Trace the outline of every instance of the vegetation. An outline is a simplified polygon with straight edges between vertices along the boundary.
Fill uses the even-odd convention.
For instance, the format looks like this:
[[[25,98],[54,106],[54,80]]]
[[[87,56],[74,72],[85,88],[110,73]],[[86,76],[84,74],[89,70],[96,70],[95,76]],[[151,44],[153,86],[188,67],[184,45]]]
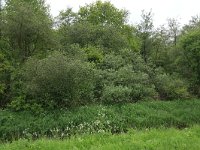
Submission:
[[[127,134],[113,135],[104,133],[100,133],[92,135],[87,135],[76,137],[70,139],[59,141],[61,140],[55,140],[43,139],[35,141],[20,140],[16,142],[9,144],[4,144],[0,146],[0,149],[5,150],[36,150],[40,149],[44,150],[55,149],[59,150],[70,149],[79,149],[83,150],[94,149],[100,150],[109,149],[107,150],[114,149],[133,149],[137,150],[142,149],[151,149],[160,150],[177,149],[182,150],[187,149],[198,150],[200,147],[199,143],[200,141],[200,135],[199,137],[200,127],[196,126],[190,129],[178,130],[173,128],[165,129],[153,129],[139,130],[141,131],[135,130],[130,130]]]
[[[20,102],[18,99],[11,101],[11,107],[17,110],[18,109],[22,108],[26,109],[27,107],[31,109],[31,105],[34,106],[36,105],[41,108],[46,108],[53,109],[58,107],[60,108],[65,107],[69,108],[70,107],[88,103],[92,101],[93,95],[92,91],[94,86],[93,85],[93,70],[90,64],[83,61],[67,57],[62,54],[57,52],[52,54],[45,58],[40,60],[32,58],[27,61],[20,74],[22,79],[20,80],[23,82],[22,89],[24,96],[25,97],[21,97],[21,93],[17,96],[21,98]]]
[[[140,24],[134,26],[127,23],[128,11],[115,8],[110,2],[104,2],[98,1],[94,3],[81,7],[78,12],[74,12],[71,8],[61,12],[59,16],[55,18],[51,18],[49,14],[49,9],[43,0],[34,0],[30,1],[22,0],[6,0],[6,4],[1,10],[1,22],[2,26],[0,43],[1,47],[0,59],[2,63],[0,73],[0,95],[2,108],[11,108],[16,111],[23,110],[30,110],[37,112],[40,110],[50,110],[64,108],[71,108],[91,104],[118,104],[131,103],[146,99],[172,100],[179,98],[183,99],[195,97],[199,97],[199,67],[198,60],[199,44],[198,46],[199,27],[198,18],[195,23],[187,25],[181,30],[177,21],[174,19],[168,19],[169,28],[164,28],[154,29],[153,23],[152,12],[142,12],[142,19]]]
[[[50,15],[49,9],[44,0],[5,0],[5,6],[0,5],[0,140],[4,142],[23,139],[33,140],[39,138],[65,138],[84,133],[104,132],[117,133],[127,132],[130,128],[141,129],[145,128],[174,127],[181,129],[192,126],[200,123],[200,104],[199,100],[200,94],[200,19],[195,17],[186,25],[181,28],[178,21],[173,18],[168,19],[168,25],[155,28],[153,22],[152,12],[142,11],[141,22],[137,25],[128,24],[128,12],[117,8],[109,2],[98,1],[81,7],[76,13],[70,8],[63,11],[55,18]],[[178,134],[185,136],[191,132],[199,131],[199,127],[188,130],[178,131],[172,129],[168,131],[160,131],[167,135],[173,131],[178,133],[177,138],[185,142]],[[46,140],[33,143],[33,148],[43,145]],[[153,130],[148,136],[157,135],[162,138],[166,138]],[[138,140],[145,138],[140,132],[133,130],[138,133]],[[18,149],[18,143],[14,143],[11,147]],[[116,141],[123,140],[123,136],[116,137]],[[182,148],[186,147],[172,143],[172,147],[176,146]],[[171,145],[167,143],[163,143],[157,146],[162,149],[162,145]],[[199,139],[197,135],[192,135],[194,141]],[[123,135],[133,138],[137,135]],[[25,140],[21,140],[19,144],[28,142]],[[138,148],[144,148],[143,142]],[[4,148],[11,148],[7,144]],[[60,143],[65,145],[68,141]],[[192,149],[197,149],[195,144]],[[91,137],[98,141],[95,136]],[[194,142],[188,141],[190,145]]]
[[[123,133],[127,131],[132,128],[137,129],[152,128],[169,127],[174,127],[180,129],[186,128],[195,125],[200,124],[200,100],[178,100],[174,101],[162,102],[158,101],[144,102],[133,104],[120,105],[108,106],[86,106],[71,110],[65,110],[46,112],[35,114],[28,112],[12,112],[7,110],[1,111],[0,118],[0,141],[10,141],[20,139],[34,139],[46,137],[47,138],[57,138],[61,139],[70,137],[74,135],[83,134],[88,134],[100,132],[109,132],[113,134]]]

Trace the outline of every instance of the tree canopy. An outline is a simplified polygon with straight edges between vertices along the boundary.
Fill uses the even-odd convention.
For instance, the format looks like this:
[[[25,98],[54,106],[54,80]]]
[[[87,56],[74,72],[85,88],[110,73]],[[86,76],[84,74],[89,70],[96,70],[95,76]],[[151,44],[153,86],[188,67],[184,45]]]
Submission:
[[[0,9],[1,13],[0,24],[0,84],[0,107],[6,107],[15,110],[29,109],[34,111],[43,109],[68,108],[84,105],[93,104],[115,104],[132,103],[137,101],[154,99],[159,100],[172,100],[176,98],[183,99],[200,96],[200,22],[198,17],[194,17],[189,23],[181,28],[178,21],[174,18],[168,19],[168,25],[155,28],[153,20],[153,12],[141,11],[141,22],[136,25],[128,23],[128,11],[116,8],[111,2],[105,2],[99,1],[83,6],[76,12],[71,8],[61,11],[57,18],[52,18],[49,12],[49,8],[46,4],[44,0],[7,0],[5,6]]]

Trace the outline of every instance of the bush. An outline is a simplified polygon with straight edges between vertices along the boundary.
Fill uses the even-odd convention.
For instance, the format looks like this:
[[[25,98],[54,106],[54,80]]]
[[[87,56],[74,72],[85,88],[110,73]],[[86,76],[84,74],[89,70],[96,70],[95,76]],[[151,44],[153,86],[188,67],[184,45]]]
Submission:
[[[115,86],[111,85],[109,86],[105,86],[103,92],[102,98],[102,102],[105,104],[117,104],[121,103],[130,102],[131,98],[130,96],[131,96],[132,89],[128,88],[129,87],[124,87],[120,85],[121,86]]]
[[[102,61],[103,57],[103,51],[98,47],[96,47],[89,45],[87,47],[83,48],[84,52],[86,52],[89,63],[90,62],[98,63]]]
[[[147,98],[153,98],[157,96],[157,94],[155,90],[155,86],[151,83],[151,80],[148,74],[144,72],[139,71],[135,71],[132,65],[128,65],[128,66],[123,67],[118,70],[117,75],[117,79],[115,82],[116,85],[121,85],[129,87],[131,90],[132,88],[131,96],[131,100],[132,102],[140,100]]]
[[[154,82],[155,85],[158,93],[159,93],[161,99],[171,99],[184,98],[188,98],[190,95],[188,91],[188,85],[182,80],[174,75],[170,75],[163,72],[157,70]]]
[[[99,80],[98,85],[100,92],[98,92],[102,94],[102,102],[107,103],[113,103],[132,102],[136,102],[136,101],[148,98],[153,98],[157,97],[157,94],[155,90],[155,87],[151,81],[149,74],[148,76],[149,68],[140,58],[139,55],[135,54],[135,56],[130,50],[129,53],[134,57],[130,58],[126,58],[129,60],[126,60],[123,56],[111,54],[110,55],[106,55],[102,62],[99,64],[99,68],[101,68],[99,72]],[[120,97],[121,101],[120,99],[116,97]],[[121,89],[122,91],[119,90]],[[108,97],[105,96],[107,95]]]
[[[131,64],[133,68],[134,71],[137,72],[143,72],[147,74],[150,74],[148,73],[152,70],[151,69],[147,64],[147,63],[144,62],[144,60],[139,53],[132,51],[134,50],[126,49],[122,49],[120,52],[121,57],[124,59],[126,65],[127,64]]]
[[[120,55],[116,55],[112,53],[110,54],[106,54],[103,59],[101,63],[99,64],[99,68],[101,68],[103,70],[107,70],[111,69],[116,70],[125,65],[125,61]]]
[[[27,61],[22,71],[24,89],[26,97],[26,102],[31,104],[35,103],[40,105],[45,108],[50,108],[52,109],[56,107],[70,107],[75,106],[82,105],[87,103],[93,99],[93,70],[90,64],[77,59],[70,58],[58,52],[56,52],[44,59],[39,60],[32,58]]]

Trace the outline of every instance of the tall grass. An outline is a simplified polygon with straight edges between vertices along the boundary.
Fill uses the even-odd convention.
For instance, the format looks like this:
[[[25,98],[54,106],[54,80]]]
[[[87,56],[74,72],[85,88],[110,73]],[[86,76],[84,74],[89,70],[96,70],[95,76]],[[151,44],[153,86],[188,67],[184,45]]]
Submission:
[[[188,127],[196,124],[200,124],[200,100],[179,100],[175,101],[170,101],[164,102],[162,101],[143,102],[132,104],[109,106],[87,106],[70,110],[66,110],[42,113],[43,114],[36,115],[29,112],[13,112],[4,110],[0,111],[0,141],[10,141],[17,140],[21,138],[26,139],[34,139],[46,137],[47,138],[57,138],[61,139],[70,137],[77,134],[87,134],[101,132],[109,132],[113,134],[126,132],[132,128],[137,129],[150,128],[171,127],[175,127],[180,129]]]

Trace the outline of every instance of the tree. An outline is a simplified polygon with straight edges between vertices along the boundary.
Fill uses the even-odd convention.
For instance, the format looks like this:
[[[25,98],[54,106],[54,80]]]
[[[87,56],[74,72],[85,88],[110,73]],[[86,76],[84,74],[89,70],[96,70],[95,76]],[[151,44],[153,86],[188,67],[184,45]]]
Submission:
[[[58,27],[63,26],[69,26],[73,24],[78,21],[78,14],[72,11],[72,8],[68,8],[67,10],[63,11],[61,11],[59,15],[56,19],[56,24]]]
[[[9,103],[11,95],[10,96],[11,86],[11,74],[13,70],[12,63],[12,61],[9,53],[10,51],[10,47],[8,43],[5,40],[1,39],[0,40],[0,107],[4,107]]]
[[[142,43],[141,55],[142,55],[144,60],[145,60],[146,63],[148,58],[148,57],[151,47],[152,41],[151,43],[151,38],[153,30],[153,24],[152,11],[148,12],[145,12],[143,9],[142,13],[141,17],[142,17],[141,23],[138,26],[138,35],[141,39]]]
[[[185,61],[183,62],[185,62],[183,67],[186,68],[187,68],[187,72],[183,72],[186,77],[190,80],[193,85],[193,88],[192,88],[195,92],[196,94],[200,95],[200,28],[197,28],[192,30],[186,34],[184,34],[181,38],[180,43],[183,49],[183,54],[184,54],[182,59]]]
[[[127,20],[128,12],[124,10],[120,10],[118,9],[113,5],[109,2],[105,2],[97,1],[97,2],[90,4],[80,8],[80,9],[78,13],[80,17],[79,19],[82,21],[87,21],[91,23],[96,25],[111,26],[111,25],[117,27],[121,27],[125,24]]]
[[[166,58],[168,47],[167,42],[168,38],[167,31],[164,26],[159,27],[161,28],[156,29],[152,37],[152,49],[150,55],[152,61],[158,66],[164,66],[164,65],[166,62],[167,56]]]
[[[81,7],[77,14],[72,11],[72,9],[68,9],[60,14],[58,18],[59,26],[60,39],[62,47],[67,47],[71,44],[78,44],[82,47],[88,47],[90,45],[100,47],[104,50],[105,54],[106,53],[113,51],[117,52],[121,49],[125,48],[129,48],[133,50],[138,51],[140,44],[138,39],[134,33],[136,32],[135,28],[131,26],[126,24],[126,21],[128,13],[124,10],[120,10],[116,8],[109,2],[105,2],[97,1],[97,2]]]
[[[168,25],[169,29],[168,33],[169,31],[169,36],[172,41],[175,47],[177,44],[177,38],[180,33],[180,29],[178,28],[180,28],[180,24],[177,19],[171,18],[169,19],[168,20]]]
[[[15,55],[20,61],[24,61],[25,60],[30,56],[39,51],[41,52],[47,49],[51,46],[50,44],[52,21],[49,15],[48,11],[48,7],[46,7],[45,2],[42,0],[34,0],[30,1],[24,0],[9,0],[6,2],[5,11],[5,22],[4,27],[7,38],[8,37],[12,47],[15,51]]]
[[[183,25],[182,35],[183,34],[187,33],[196,28],[199,28],[200,26],[200,16],[198,15],[194,16],[192,16],[191,20],[190,20],[188,25],[187,23],[184,27]]]

